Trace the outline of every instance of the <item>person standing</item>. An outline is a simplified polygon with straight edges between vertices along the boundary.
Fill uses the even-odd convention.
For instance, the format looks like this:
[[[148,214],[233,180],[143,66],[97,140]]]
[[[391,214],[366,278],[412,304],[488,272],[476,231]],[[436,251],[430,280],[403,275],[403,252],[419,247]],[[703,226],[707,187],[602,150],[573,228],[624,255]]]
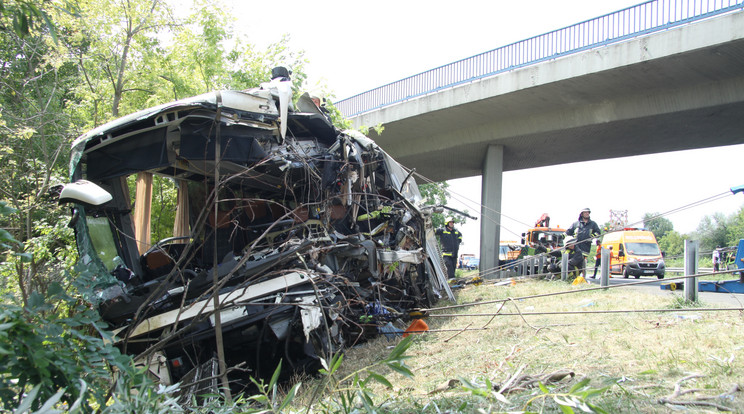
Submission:
[[[459,246],[462,241],[462,234],[454,228],[454,217],[448,217],[446,223],[446,227],[437,229],[435,233],[439,238],[443,253],[443,259],[446,265],[449,279],[453,279],[455,276],[456,261],[458,257]]]
[[[596,278],[598,268],[600,267],[601,263],[601,248],[602,250],[601,242],[598,238],[596,241],[596,247],[595,264],[594,273],[592,277],[592,278]]]
[[[712,254],[712,258],[714,270],[714,272],[718,272],[720,268],[720,246],[718,246],[713,250]]]
[[[581,263],[576,265],[582,269],[582,275],[585,275],[586,259],[589,256],[591,248],[591,240],[599,236],[601,232],[599,226],[590,218],[591,210],[588,208],[584,208],[580,213],[578,220],[571,225],[566,231],[566,234],[570,236],[574,236],[576,241],[576,251],[581,253]]]

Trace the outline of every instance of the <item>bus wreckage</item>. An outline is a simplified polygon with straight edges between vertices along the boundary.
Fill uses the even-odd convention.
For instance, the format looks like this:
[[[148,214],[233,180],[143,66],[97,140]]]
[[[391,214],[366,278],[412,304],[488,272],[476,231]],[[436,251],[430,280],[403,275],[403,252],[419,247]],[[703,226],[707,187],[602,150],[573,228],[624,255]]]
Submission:
[[[223,352],[232,389],[242,390],[253,378],[270,376],[281,359],[286,373],[317,367],[318,359],[384,331],[390,322],[441,298],[453,299],[431,223],[431,209],[423,208],[414,178],[371,140],[357,131],[339,131],[307,93],[292,103],[290,80],[278,75],[259,88],[243,91],[218,91],[140,111],[89,131],[74,142],[71,162],[72,180],[60,191],[60,202],[72,203],[73,221],[81,261],[95,270],[100,314],[114,332],[117,346],[148,368],[161,383],[191,384],[191,392],[214,389],[219,351]],[[151,221],[158,212],[152,206],[152,179],[171,182],[173,236],[150,242]],[[129,188],[136,180],[136,196],[133,203]]]

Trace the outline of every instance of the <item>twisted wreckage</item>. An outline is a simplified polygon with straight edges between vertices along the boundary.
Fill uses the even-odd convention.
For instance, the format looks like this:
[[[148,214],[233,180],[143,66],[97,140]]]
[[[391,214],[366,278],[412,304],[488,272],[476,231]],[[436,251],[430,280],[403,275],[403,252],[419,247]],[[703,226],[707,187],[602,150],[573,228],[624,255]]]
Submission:
[[[389,322],[442,297],[452,298],[431,226],[431,209],[423,209],[415,180],[402,167],[372,141],[356,131],[339,131],[307,93],[292,103],[290,80],[280,76],[256,89],[210,93],[144,110],[95,129],[75,140],[71,165],[73,182],[62,189],[60,201],[73,203],[73,222],[81,259],[110,282],[100,293],[100,314],[113,328],[117,345],[125,352],[136,356],[162,383],[197,383],[204,378],[214,378],[218,348],[222,347],[232,386],[239,389],[249,378],[271,374],[281,359],[285,368],[295,370],[314,366],[320,356],[382,332]],[[150,244],[152,177],[173,183],[174,235]],[[128,184],[137,176],[136,199],[132,207]]]

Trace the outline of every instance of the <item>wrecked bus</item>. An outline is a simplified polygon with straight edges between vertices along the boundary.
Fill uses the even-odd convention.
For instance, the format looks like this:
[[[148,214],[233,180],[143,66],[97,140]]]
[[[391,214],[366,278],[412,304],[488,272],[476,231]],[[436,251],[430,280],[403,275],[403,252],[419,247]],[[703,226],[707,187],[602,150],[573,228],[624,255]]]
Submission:
[[[431,212],[419,205],[421,197],[413,177],[377,145],[359,132],[338,130],[307,93],[292,103],[290,80],[279,76],[258,88],[244,91],[218,91],[150,108],[119,119],[88,132],[74,142],[71,163],[71,183],[63,187],[59,201],[71,203],[80,260],[96,273],[100,314],[114,332],[117,346],[143,364],[161,383],[189,383],[203,391],[213,385],[219,347],[223,348],[232,388],[241,389],[252,377],[270,376],[280,360],[288,371],[317,366],[319,357],[359,342],[413,309],[427,306],[440,298],[454,299],[447,282],[431,223]],[[153,209],[152,177],[172,183],[170,218],[174,233],[159,240],[150,240],[151,224],[165,208]]]

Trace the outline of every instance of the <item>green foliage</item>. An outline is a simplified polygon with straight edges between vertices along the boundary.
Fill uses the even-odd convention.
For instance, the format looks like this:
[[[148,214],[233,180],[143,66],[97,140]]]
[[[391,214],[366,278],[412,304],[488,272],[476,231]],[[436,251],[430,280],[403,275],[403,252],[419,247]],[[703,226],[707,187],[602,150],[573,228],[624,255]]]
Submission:
[[[387,356],[373,364],[355,371],[336,381],[335,377],[343,359],[342,354],[337,354],[330,361],[322,359],[323,368],[319,371],[325,377],[315,394],[323,393],[326,397],[317,403],[316,411],[322,413],[347,413],[358,412],[359,407],[363,407],[364,412],[377,412],[380,408],[375,395],[370,388],[371,382],[376,382],[388,388],[392,388],[392,383],[383,375],[377,371],[377,367],[384,367],[408,378],[412,378],[413,374],[404,361],[409,358],[405,353],[413,343],[413,335],[401,340]]]
[[[729,220],[721,213],[716,213],[711,216],[704,216],[696,230],[695,235],[700,244],[700,249],[704,251],[708,251],[712,250],[718,246],[720,247],[729,245],[728,234]]]
[[[542,383],[538,382],[538,386],[541,393],[528,399],[521,411],[525,413],[547,412],[556,412],[556,407],[563,413],[583,412],[600,413],[608,413],[603,408],[591,402],[590,399],[600,396],[608,390],[608,388],[593,388],[589,385],[590,381],[587,377],[575,384],[566,392],[555,392]],[[489,379],[485,379],[483,383],[460,378],[463,389],[475,397],[493,404],[499,404],[507,407],[515,403],[499,392]],[[495,411],[501,411],[501,409],[496,410],[492,407]]]
[[[737,246],[740,239],[744,239],[744,207],[741,207],[738,211],[729,217],[729,222],[727,228],[727,246]]]
[[[554,393],[547,387],[539,382],[539,388],[542,394],[532,398],[524,405],[524,413],[533,413],[534,411],[527,410],[540,401],[543,405],[538,412],[543,412],[544,408],[545,400],[550,399],[558,406],[562,413],[568,414],[572,414],[576,412],[587,412],[604,414],[608,411],[588,401],[593,397],[599,396],[607,390],[607,388],[596,389],[589,387],[589,379],[585,378],[577,383],[566,393]]]
[[[16,35],[20,37],[27,37],[34,31],[46,29],[52,37],[56,39],[57,33],[56,28],[47,12],[45,8],[51,6],[51,1],[46,1],[38,2],[23,0],[0,0],[0,31],[11,31]]]
[[[0,248],[2,252],[7,254],[8,251],[22,245],[19,241],[15,239],[11,233],[4,229],[0,229]],[[8,206],[4,201],[0,201],[0,217],[9,215],[15,213],[16,209]]]
[[[249,413],[283,413],[294,399],[297,392],[302,383],[296,382],[283,398],[279,397],[278,381],[281,370],[282,363],[280,362],[274,372],[268,384],[265,384],[263,380],[257,380],[251,377],[251,381],[258,387],[258,394],[248,397],[248,401],[255,402],[254,406],[249,408],[243,408],[240,412]]]
[[[0,354],[5,355],[0,361],[0,405],[4,410],[20,405],[23,395],[37,387],[37,397],[30,406],[36,410],[62,390],[61,401],[71,406],[87,391],[83,404],[93,401],[104,401],[111,381],[110,366],[123,371],[131,371],[131,361],[129,357],[120,354],[117,348],[113,347],[98,314],[88,304],[68,295],[59,284],[51,285],[45,296],[35,292],[29,296],[28,306],[24,308],[6,304],[0,308]]]
[[[656,237],[657,241],[663,237],[669,232],[673,230],[673,223],[668,219],[662,216],[658,213],[648,213],[644,214],[643,219],[644,227],[651,231]]]
[[[168,237],[172,237],[175,219],[177,205],[177,189],[173,180],[169,178],[155,175],[153,176],[152,193],[151,226],[151,239],[153,243]],[[130,175],[127,180],[128,189],[131,198],[130,202],[133,207],[136,200],[136,175]]]
[[[673,230],[665,234],[665,236],[657,240],[661,251],[665,253],[667,258],[680,257],[684,254],[684,241],[686,237],[677,232]]]
[[[344,130],[352,128],[352,124],[350,120],[346,119],[340,111],[331,101],[325,100],[325,107],[328,111],[332,122],[338,129]]]
[[[52,223],[57,220],[59,211],[48,196],[50,186],[65,177],[71,120],[65,110],[68,88],[75,76],[74,65],[61,59],[57,49],[44,34],[34,34],[22,38],[11,32],[0,31],[0,58],[4,63],[4,70],[0,72],[0,166],[0,197],[17,210],[14,214],[0,218],[0,225],[12,229],[15,238],[24,241],[34,236],[32,227],[38,220],[45,219]]]
[[[445,182],[431,182],[433,183],[419,184],[418,187],[423,199],[423,204],[431,206],[440,205],[446,205],[450,194],[447,189],[449,188],[449,183]],[[442,213],[434,213],[432,216],[432,221],[435,228],[439,228],[444,226],[447,217],[452,216],[456,224],[465,223],[466,219],[456,213],[446,210]]]
[[[178,398],[172,395],[180,388],[178,384],[167,386],[160,384],[154,384],[145,374],[145,370],[130,369],[120,376],[116,383],[110,401],[99,411],[103,414],[130,413],[178,413],[185,411],[178,402]]]

